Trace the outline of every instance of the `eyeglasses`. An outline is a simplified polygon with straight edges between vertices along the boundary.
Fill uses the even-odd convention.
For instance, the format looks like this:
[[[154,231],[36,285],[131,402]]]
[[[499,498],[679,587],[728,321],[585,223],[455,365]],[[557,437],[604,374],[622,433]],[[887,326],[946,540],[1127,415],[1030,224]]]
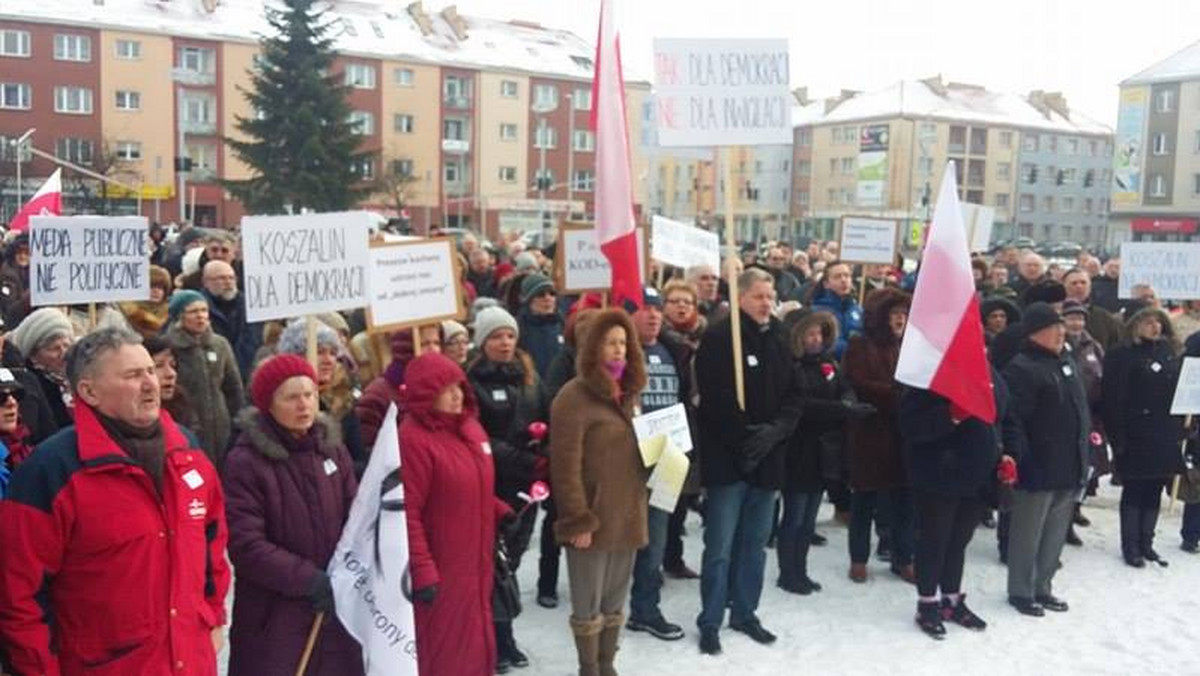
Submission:
[[[10,399],[18,403],[22,402],[24,395],[24,390],[4,390],[0,392],[0,405],[7,404]]]

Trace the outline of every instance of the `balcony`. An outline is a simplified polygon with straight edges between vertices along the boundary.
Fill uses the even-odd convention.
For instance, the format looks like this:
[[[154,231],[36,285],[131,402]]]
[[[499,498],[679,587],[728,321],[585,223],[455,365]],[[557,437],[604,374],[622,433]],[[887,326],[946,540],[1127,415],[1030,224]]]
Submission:
[[[215,121],[207,120],[183,120],[181,123],[182,130],[185,134],[192,135],[212,135],[216,134],[217,129]]]
[[[459,154],[468,154],[470,151],[470,142],[466,140],[456,139],[442,139],[442,150],[444,153]]]
[[[447,94],[443,98],[443,103],[446,108],[461,110],[466,110],[471,108],[471,98],[467,96],[459,96]]]
[[[214,86],[216,82],[215,72],[211,71],[199,71],[191,69],[178,67],[172,69],[171,74],[173,82],[187,86],[195,86],[199,87],[210,86]]]

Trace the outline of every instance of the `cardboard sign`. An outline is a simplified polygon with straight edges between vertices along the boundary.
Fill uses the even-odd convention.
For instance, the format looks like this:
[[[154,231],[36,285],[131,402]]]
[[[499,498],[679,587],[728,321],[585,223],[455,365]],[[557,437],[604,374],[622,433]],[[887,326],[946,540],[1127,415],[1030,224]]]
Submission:
[[[248,322],[259,322],[318,313],[355,309],[368,305],[369,230],[374,218],[369,212],[359,211],[288,216],[247,216],[242,221],[242,237],[247,315]]]
[[[636,437],[642,442],[648,441],[659,434],[666,434],[677,449],[685,452],[692,451],[693,445],[685,409],[682,402],[662,409],[636,417],[632,420]]]
[[[460,318],[461,298],[461,286],[458,282],[458,267],[453,241],[447,237],[376,245],[370,248],[370,301],[367,314],[368,324],[371,330],[392,330]]]
[[[29,232],[31,304],[37,306],[149,300],[150,296],[149,230],[147,218],[138,216],[35,216],[30,219]]]
[[[655,123],[659,146],[717,146],[791,144],[793,136],[791,118],[793,99],[790,94],[788,41],[777,39],[656,39],[654,43],[655,61]]]
[[[1132,288],[1139,284],[1147,284],[1151,286],[1160,300],[1200,300],[1200,243],[1186,242],[1123,242],[1120,249],[1121,269],[1119,280],[1119,299],[1132,298]]]
[[[651,250],[653,258],[663,263],[685,269],[695,265],[708,265],[715,271],[720,270],[720,244],[718,235],[693,226],[656,215],[652,220],[652,241]]]
[[[873,264],[895,264],[897,244],[898,224],[896,220],[847,216],[842,219],[840,235],[840,260],[847,262]]]
[[[561,293],[607,292],[611,290],[611,268],[599,246],[595,230],[591,226],[563,225],[560,229],[555,260],[556,285]],[[645,228],[638,227],[636,231],[638,242],[639,264],[646,279],[648,258],[646,248]]]
[[[1195,415],[1200,414],[1200,357],[1184,357],[1170,411],[1171,415]]]
[[[990,242],[995,219],[995,208],[969,203],[961,203],[962,217],[963,224],[966,229],[966,236],[970,252],[984,252],[990,250]]]

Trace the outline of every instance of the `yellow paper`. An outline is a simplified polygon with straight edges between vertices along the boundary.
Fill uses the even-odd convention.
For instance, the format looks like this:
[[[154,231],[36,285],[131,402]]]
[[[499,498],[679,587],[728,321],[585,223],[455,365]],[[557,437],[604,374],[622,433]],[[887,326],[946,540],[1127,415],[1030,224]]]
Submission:
[[[669,512],[673,512],[681,494],[688,473],[690,462],[685,453],[668,440],[660,455],[647,484],[651,491],[650,506]]]
[[[645,467],[650,467],[656,464],[663,453],[668,441],[668,438],[665,433],[661,433],[639,443],[639,448],[643,462]]]

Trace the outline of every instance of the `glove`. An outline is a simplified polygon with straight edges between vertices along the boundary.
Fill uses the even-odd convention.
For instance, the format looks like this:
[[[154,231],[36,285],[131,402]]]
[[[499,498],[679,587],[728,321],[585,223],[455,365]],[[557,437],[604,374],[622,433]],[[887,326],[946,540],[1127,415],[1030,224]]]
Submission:
[[[533,481],[546,481],[549,477],[549,458],[540,455],[535,457],[533,469]]]
[[[782,442],[784,434],[778,426],[770,424],[755,424],[747,427],[751,434],[739,447],[739,467],[744,474],[752,474],[760,463]]]
[[[999,461],[997,467],[997,477],[1000,482],[1007,486],[1012,486],[1017,482],[1018,476],[1016,461],[1010,456],[1004,454]]]
[[[852,420],[861,420],[871,417],[877,413],[877,408],[873,405],[865,402],[847,401],[843,401],[843,407],[846,417]]]
[[[413,595],[415,600],[428,605],[432,605],[438,594],[438,584],[433,584],[418,590],[414,591]]]
[[[334,607],[333,592],[329,576],[323,571],[319,571],[314,577],[309,589],[308,596],[312,609],[316,612],[329,613]]]

